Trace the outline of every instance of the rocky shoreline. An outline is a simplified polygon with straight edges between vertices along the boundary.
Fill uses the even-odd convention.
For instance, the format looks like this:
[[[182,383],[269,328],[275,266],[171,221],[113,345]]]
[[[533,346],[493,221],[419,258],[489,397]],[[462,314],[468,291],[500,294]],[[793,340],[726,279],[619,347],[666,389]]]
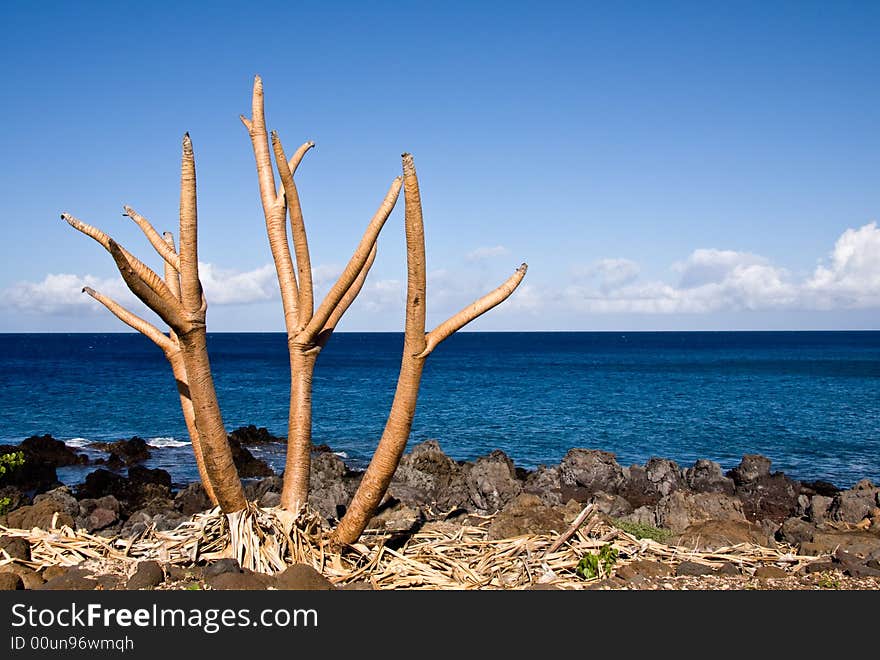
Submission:
[[[664,458],[652,458],[643,465],[620,466],[612,453],[596,449],[572,448],[558,464],[527,470],[516,467],[509,457],[497,450],[468,463],[447,457],[435,440],[413,446],[402,460],[386,499],[369,528],[401,539],[430,524],[464,524],[489,515],[488,536],[497,539],[529,534],[560,533],[587,503],[609,521],[628,532],[695,550],[710,551],[744,542],[769,547],[785,544],[799,554],[824,557],[798,576],[811,584],[809,576],[835,572],[841,574],[836,584],[855,588],[862,579],[869,589],[880,585],[880,489],[865,478],[846,491],[824,481],[802,482],[771,470],[770,458],[746,454],[737,467],[725,473],[717,462],[701,460],[686,468]],[[0,525],[20,529],[68,526],[108,538],[136,538],[148,528],[171,529],[210,505],[199,483],[175,487],[167,471],[143,467],[153,449],[140,437],[92,446],[107,457],[92,459],[48,435],[29,437],[18,445],[0,445],[0,454],[21,451],[25,462],[0,480],[0,497],[8,503]],[[21,564],[31,559],[25,539],[0,536],[0,588],[95,588],[100,578],[83,568],[31,571]],[[324,446],[314,448],[310,504],[330,525],[343,514],[362,476]],[[175,578],[200,580],[212,588],[327,588],[326,581],[302,568],[281,587],[266,578],[249,576],[264,586],[245,587],[241,571],[232,571],[240,577],[218,582],[219,568],[146,567],[150,579],[116,575],[101,588],[134,588],[173,584]],[[284,441],[252,425],[230,433],[235,462],[246,483],[247,496],[266,507],[278,504],[282,480],[265,462],[253,456],[246,446]],[[726,577],[690,567],[637,567],[637,562],[624,566],[605,583],[607,587],[672,588],[694,578],[719,579]],[[58,483],[56,468],[71,465],[95,465],[82,484],[70,487]],[[739,579],[757,577],[740,573]]]

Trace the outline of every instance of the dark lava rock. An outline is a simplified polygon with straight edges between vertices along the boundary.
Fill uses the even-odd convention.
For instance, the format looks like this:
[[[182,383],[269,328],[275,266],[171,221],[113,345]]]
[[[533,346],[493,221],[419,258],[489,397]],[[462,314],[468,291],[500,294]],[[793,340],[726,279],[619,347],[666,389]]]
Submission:
[[[369,521],[368,528],[398,533],[415,531],[424,522],[424,517],[420,509],[411,507],[392,499],[389,505],[381,506],[376,515]]]
[[[237,559],[231,558],[225,558],[212,561],[202,569],[202,576],[206,579],[211,578],[224,573],[240,573],[242,570]]]
[[[413,447],[411,451],[403,456],[389,488],[389,494],[407,505],[414,506],[436,504],[441,510],[464,506],[468,499],[467,487],[463,480],[462,467],[443,452],[436,440],[428,440]]]
[[[862,479],[852,489],[839,492],[834,498],[829,510],[829,515],[832,520],[855,524],[860,522],[866,518],[870,518],[874,509],[880,506],[880,489],[867,479]]]
[[[469,502],[476,511],[493,513],[503,508],[506,504],[520,493],[523,486],[517,477],[513,462],[505,453],[499,450],[494,450],[489,455],[478,457],[474,463],[464,464],[464,480],[467,487]]]
[[[23,490],[41,492],[59,485],[55,468],[72,465],[89,463],[85,455],[78,454],[62,442],[49,435],[32,436],[21,442],[18,446],[8,445],[0,445],[0,455],[22,451],[25,463],[3,476],[5,484],[19,487]]]
[[[283,487],[283,479],[278,476],[270,476],[255,482],[250,482],[244,486],[245,494],[248,500],[258,500],[266,493],[271,491],[280,492]]]
[[[786,519],[797,514],[799,506],[800,484],[781,473],[761,474],[751,479],[737,481],[736,494],[742,502],[744,515],[751,521],[771,520],[777,523],[781,523]],[[759,470],[755,469],[747,472],[751,475]]]
[[[127,500],[131,494],[131,489],[129,480],[122,476],[100,467],[87,475],[83,483],[77,487],[77,496],[82,499],[95,499],[110,495],[119,500]]]
[[[669,565],[659,562],[647,560],[637,560],[622,566],[615,571],[616,576],[629,581],[638,578],[658,578],[671,576],[674,572]]]
[[[230,432],[229,437],[243,445],[260,444],[283,442],[283,438],[273,435],[264,427],[257,427],[253,424],[240,427]]]
[[[22,506],[28,505],[32,502],[25,492],[15,486],[8,485],[0,487],[0,500],[8,499],[7,511],[12,511]]]
[[[353,495],[360,477],[349,471],[341,459],[333,453],[322,453],[315,455],[312,459],[310,469],[310,480],[309,505],[327,519],[341,518]]]
[[[131,590],[150,589],[162,583],[165,578],[164,572],[158,562],[150,560],[151,561],[142,561],[138,563],[136,571],[128,580],[126,584],[126,589]]]
[[[799,548],[798,553],[804,555],[812,555],[831,554],[839,549],[866,559],[880,558],[880,536],[864,531],[820,530],[814,533],[811,541],[802,543]]]
[[[784,569],[774,566],[769,566],[765,565],[759,567],[755,570],[754,577],[760,579],[783,579],[788,577],[790,575]]]
[[[104,529],[116,523],[119,519],[117,513],[105,508],[97,508],[89,515],[85,521],[85,527],[88,532],[95,532]]]
[[[733,562],[728,561],[723,563],[715,569],[714,574],[718,575],[727,576],[741,576],[742,574],[740,568]]]
[[[853,577],[880,577],[880,570],[868,565],[865,559],[857,556],[838,548],[833,555],[833,561],[840,565],[840,569],[843,570],[844,574]]]
[[[715,571],[712,567],[690,561],[685,561],[676,566],[675,575],[679,577],[684,576],[700,576],[711,575],[715,573]]]
[[[201,483],[193,483],[178,492],[174,498],[176,508],[183,514],[189,516],[213,508],[210,500]]]
[[[271,476],[275,473],[264,460],[256,458],[247,448],[246,449],[238,439],[230,436],[229,443],[234,463],[241,478],[247,478]]]
[[[733,480],[737,486],[754,481],[760,477],[769,476],[771,463],[770,459],[761,455],[756,455],[748,454],[744,455],[739,465],[731,470],[728,474]]]
[[[818,495],[813,495],[810,499],[809,504],[805,513],[811,521],[818,525],[822,524],[826,521],[830,514],[831,507],[833,503],[833,498],[828,496]]]
[[[26,589],[36,589],[46,581],[37,572],[30,568],[20,564],[15,563],[11,563],[0,567],[0,572],[11,573],[19,576],[22,580]]]
[[[724,521],[728,520],[745,521],[742,506],[738,499],[721,493],[695,493],[680,491],[675,491],[670,495],[663,498],[658,504],[656,510],[657,526],[676,532],[681,532],[692,525],[708,521]]]
[[[601,491],[614,494],[619,494],[625,481],[623,469],[616,461],[614,454],[606,451],[575,448],[568,451],[559,466],[561,479],[564,485],[584,487],[590,493]]]
[[[715,492],[730,495],[734,494],[735,485],[733,479],[724,476],[721,466],[716,462],[704,459],[700,459],[695,462],[693,467],[689,468],[685,471],[685,480],[689,488],[698,492]]]
[[[24,590],[25,586],[21,577],[15,574],[7,572],[0,572],[0,591]]]
[[[829,482],[820,480],[814,480],[816,481],[801,482],[801,492],[809,496],[819,495],[826,497],[834,497],[841,489]]]
[[[0,548],[12,558],[29,562],[31,559],[31,550],[30,543],[25,539],[20,537],[0,536]]]
[[[791,517],[783,522],[777,534],[779,540],[783,541],[792,545],[798,545],[802,543],[811,541],[817,530],[816,525],[797,517]]]
[[[562,485],[559,467],[555,466],[548,467],[544,465],[540,465],[536,470],[529,473],[524,480],[523,492],[539,496],[545,503],[552,506],[563,504]]]
[[[562,513],[556,509],[549,507],[537,495],[524,493],[511,500],[492,520],[488,530],[490,539],[500,539],[532,534],[561,533],[566,527]]]
[[[685,547],[705,552],[715,551],[720,548],[743,543],[757,544],[767,547],[773,547],[774,543],[760,526],[754,524],[744,520],[734,520],[710,520],[692,525],[685,529],[681,534],[672,541],[674,545]]]
[[[271,576],[254,572],[249,570],[244,570],[240,572],[228,572],[222,573],[207,579],[208,585],[217,590],[266,590],[273,582]]]
[[[89,447],[107,452],[111,455],[108,460],[108,464],[123,466],[134,466],[146,460],[152,456],[146,441],[139,437],[135,436],[128,440],[119,440],[111,443],[101,442],[90,443]]]
[[[312,567],[306,564],[299,563],[290,566],[282,572],[276,575],[274,579],[274,586],[280,590],[301,590],[318,591],[335,590],[336,588],[328,579]]]
[[[128,474],[130,481],[134,484],[153,484],[163,486],[170,489],[171,485],[171,475],[166,471],[159,468],[151,469],[141,466],[135,466],[128,469]]]
[[[98,584],[91,572],[81,569],[75,567],[67,568],[44,583],[36,588],[39,590],[93,590]]]
[[[30,529],[37,527],[46,530],[52,528],[53,518],[57,515],[56,523],[58,527],[65,525],[73,527],[75,523],[74,516],[69,513],[70,507],[68,503],[59,498],[50,497],[36,501],[33,505],[21,507],[7,515],[8,527],[23,529]]]
[[[605,493],[600,491],[591,497],[590,501],[594,506],[596,511],[614,518],[619,518],[633,513],[633,507],[629,501],[622,496]]]

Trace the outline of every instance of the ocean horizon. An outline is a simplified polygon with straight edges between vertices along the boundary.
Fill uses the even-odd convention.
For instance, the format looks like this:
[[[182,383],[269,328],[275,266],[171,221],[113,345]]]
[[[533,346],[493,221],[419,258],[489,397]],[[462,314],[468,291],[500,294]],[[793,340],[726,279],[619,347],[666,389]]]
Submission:
[[[747,453],[762,453],[773,460],[773,469],[803,480],[824,479],[844,488],[865,477],[880,482],[880,330],[459,332],[428,358],[409,445],[434,438],[453,459],[470,460],[500,448],[525,469],[558,462],[572,446],[612,451],[623,466],[657,457],[671,458],[684,468],[699,458],[713,459],[729,470]],[[16,443],[29,436],[48,434],[87,451],[88,443],[140,436],[157,448],[147,465],[167,469],[178,484],[197,478],[170,368],[158,348],[136,332],[74,333],[0,333],[0,443]],[[366,464],[382,431],[396,383],[403,333],[336,333],[318,359],[314,383],[314,442],[327,444],[355,468]],[[252,424],[286,436],[289,375],[285,333],[209,333],[207,343],[226,429]],[[283,469],[283,445],[251,449],[278,470]],[[60,468],[59,477],[70,484],[82,479],[91,467]]]

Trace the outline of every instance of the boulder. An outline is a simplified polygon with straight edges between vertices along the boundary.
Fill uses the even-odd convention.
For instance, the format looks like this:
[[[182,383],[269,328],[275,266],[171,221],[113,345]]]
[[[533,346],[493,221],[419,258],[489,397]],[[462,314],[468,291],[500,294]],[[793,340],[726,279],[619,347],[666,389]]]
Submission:
[[[27,494],[17,486],[5,485],[0,488],[0,501],[8,500],[8,503],[5,507],[5,511],[12,511],[22,506],[29,505],[31,501]]]
[[[319,591],[335,590],[336,588],[328,579],[312,567],[306,564],[299,563],[292,565],[274,577],[274,586],[280,590],[296,590]]]
[[[91,572],[86,570],[73,567],[63,569],[37,588],[39,590],[94,590],[98,584]]]
[[[711,520],[691,525],[671,542],[676,545],[704,552],[711,552],[723,547],[744,543],[760,545],[771,548],[774,544],[760,527],[745,520],[728,519],[726,520]]]
[[[95,532],[104,529],[116,523],[119,519],[117,513],[107,508],[100,507],[93,510],[85,520],[85,527],[88,532]]]
[[[870,480],[865,479],[858,482],[852,489],[839,492],[834,498],[829,510],[831,520],[854,524],[858,523],[866,518],[870,518],[874,509],[880,505],[880,488],[876,487]]]
[[[264,460],[256,458],[238,439],[229,436],[229,444],[232,454],[233,461],[241,478],[247,478],[271,476],[275,473]]]
[[[0,591],[24,590],[25,586],[21,577],[13,573],[7,572],[0,572]]]
[[[745,520],[741,503],[736,498],[720,493],[696,493],[676,491],[661,499],[657,506],[657,526],[668,529],[674,532],[682,532],[687,528],[695,524],[713,520],[720,521],[732,520],[741,521]]]
[[[505,504],[518,495],[522,489],[522,485],[517,477],[513,462],[505,453],[499,450],[494,450],[489,455],[478,457],[474,463],[465,464],[463,472],[464,480],[467,489],[469,503],[473,509],[479,512],[493,513],[503,508]]]
[[[880,559],[880,536],[871,532],[859,531],[827,530],[818,530],[813,535],[811,540],[800,545],[798,553],[802,555],[818,555],[831,554],[839,549],[854,555],[867,559]]]
[[[817,530],[816,525],[797,517],[791,517],[782,523],[782,525],[777,535],[780,540],[793,545],[798,545],[802,543],[811,541]]]
[[[463,506],[468,500],[468,490],[463,478],[461,466],[443,452],[436,440],[428,440],[413,447],[411,451],[403,456],[389,488],[389,494],[409,506],[421,506],[435,504],[440,509],[450,509]]]
[[[559,533],[565,530],[566,525],[561,512],[546,505],[541,498],[534,494],[522,493],[506,504],[502,510],[492,520],[488,530],[490,539],[497,539],[510,538],[523,535]]]
[[[252,424],[237,428],[230,433],[229,437],[235,441],[243,445],[250,445],[283,442],[284,438],[273,435],[264,427],[257,427]]]
[[[158,562],[150,560],[139,562],[135,572],[128,580],[126,584],[126,589],[130,590],[151,589],[157,586],[163,582],[165,578],[164,572]]]
[[[751,454],[744,455],[739,465],[731,470],[728,474],[733,480],[737,486],[754,481],[760,477],[769,476],[771,463],[770,459],[761,455]]]
[[[53,519],[55,519],[57,527],[64,526],[74,527],[75,522],[73,516],[68,512],[70,508],[68,503],[59,498],[45,498],[31,505],[22,507],[8,514],[7,518],[9,527],[23,529],[31,529],[35,527],[47,530],[52,528]]]
[[[541,498],[544,503],[553,506],[563,504],[562,485],[559,466],[548,467],[541,464],[537,469],[529,473],[524,481],[523,492],[536,495]]]
[[[622,516],[621,519],[627,522],[654,527],[658,526],[657,518],[656,507],[646,506],[642,506],[635,509],[632,513]]]
[[[202,569],[202,578],[207,579],[212,578],[224,573],[240,573],[242,570],[238,560],[233,558],[223,558],[211,562]]]
[[[149,445],[140,437],[135,436],[128,440],[119,440],[111,443],[103,442],[94,442],[89,445],[92,448],[107,452],[111,455],[107,460],[108,464],[114,466],[134,466],[150,458],[151,454],[149,450]]]
[[[675,568],[675,574],[677,577],[688,576],[701,576],[712,575],[716,572],[713,567],[691,561],[683,561]]]
[[[668,577],[673,574],[673,569],[667,564],[655,561],[647,560],[637,560],[616,568],[615,575],[619,578],[630,581],[636,578],[657,578]]]
[[[770,520],[779,523],[798,513],[800,489],[800,484],[781,473],[762,474],[750,480],[738,482],[736,489],[736,496],[742,501],[743,511],[748,519],[754,522],[765,520]]]
[[[262,573],[258,573],[248,570],[244,570],[240,572],[228,572],[217,575],[207,580],[208,585],[213,589],[220,590],[267,590],[273,583],[272,577]]]
[[[352,474],[338,456],[328,452],[315,455],[312,459],[310,469],[310,480],[309,505],[327,519],[336,519],[341,518],[353,495],[360,478]]]
[[[30,544],[25,538],[8,536],[0,536],[0,549],[7,555],[12,558],[28,562],[31,560],[31,549]],[[0,560],[6,557],[2,554],[0,554]]]
[[[63,442],[48,435],[32,436],[24,440],[18,446],[10,445],[0,445],[0,455],[21,451],[24,457],[24,464],[4,475],[4,484],[14,486],[24,491],[32,491],[41,492],[59,486],[56,471],[57,467],[89,463],[85,454],[77,454]]]
[[[829,512],[834,501],[832,497],[821,495],[813,495],[807,508],[806,513],[807,517],[814,523],[818,525],[825,523],[829,516]]]
[[[11,573],[20,577],[24,584],[25,589],[35,589],[43,584],[45,581],[37,572],[30,568],[21,564],[15,563],[10,563],[0,567],[0,572]]]
[[[174,498],[175,507],[184,515],[189,516],[213,508],[210,500],[201,483],[191,483],[177,493]]]
[[[689,488],[698,492],[714,492],[733,496],[735,485],[733,479],[725,476],[720,465],[716,462],[704,459],[698,459],[691,468],[685,470],[684,479]]]
[[[575,448],[568,451],[559,466],[561,480],[564,485],[584,487],[590,493],[601,491],[614,494],[619,494],[625,481],[623,469],[616,461],[614,454],[606,451]]]
[[[393,504],[381,507],[369,523],[367,528],[397,533],[415,531],[424,519],[420,509],[411,507],[392,499]]]
[[[600,491],[591,497],[590,501],[598,512],[614,518],[620,518],[628,515],[632,513],[634,509],[628,500],[621,496],[605,493]]]
[[[784,579],[790,576],[784,569],[779,567],[770,565],[765,565],[757,568],[754,573],[754,577],[760,579]]]
[[[266,493],[272,491],[277,492],[281,492],[283,485],[283,479],[278,476],[269,476],[258,481],[249,483],[244,486],[245,494],[248,500],[258,500]]]

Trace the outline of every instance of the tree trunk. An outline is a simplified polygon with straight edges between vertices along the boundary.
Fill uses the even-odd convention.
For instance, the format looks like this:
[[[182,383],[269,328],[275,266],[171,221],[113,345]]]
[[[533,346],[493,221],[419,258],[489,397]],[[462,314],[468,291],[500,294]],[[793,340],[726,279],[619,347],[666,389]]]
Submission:
[[[218,502],[224,513],[231,513],[246,508],[246,498],[232,456],[216,395],[208,358],[205,327],[202,323],[186,333],[178,334],[186,370],[197,432],[200,439],[205,466]]]
[[[309,490],[311,447],[312,416],[312,379],[319,348],[294,345],[290,343],[291,382],[286,463],[281,500],[281,506],[288,511],[296,511],[307,503]]]
[[[170,353],[166,356],[171,366],[177,386],[184,420],[188,430],[201,482],[208,497],[213,506],[217,504],[217,499],[205,465],[204,455],[195,421],[195,415],[182,353],[178,350]]]
[[[407,444],[416,408],[420,382],[425,362],[425,358],[417,357],[405,347],[396,392],[381,439],[352,501],[334,533],[334,542],[341,544],[353,544],[362,534],[380,503],[389,486]]]

